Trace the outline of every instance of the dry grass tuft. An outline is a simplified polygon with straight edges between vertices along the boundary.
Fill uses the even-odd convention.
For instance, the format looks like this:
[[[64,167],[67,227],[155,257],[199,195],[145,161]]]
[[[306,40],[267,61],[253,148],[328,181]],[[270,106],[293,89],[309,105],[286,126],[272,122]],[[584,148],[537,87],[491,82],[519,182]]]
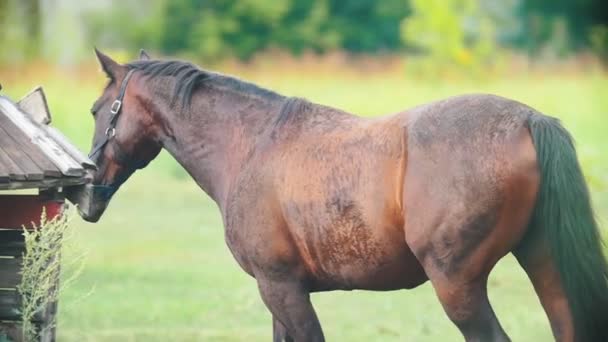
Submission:
[[[74,281],[82,269],[82,254],[77,254],[70,262],[67,268],[70,274],[62,279],[64,283],[60,284],[61,254],[62,246],[71,239],[73,232],[68,229],[73,214],[67,211],[62,215],[51,219],[47,218],[46,211],[43,210],[39,224],[32,223],[32,228],[23,227],[23,233],[25,240],[25,252],[23,256],[22,279],[17,289],[22,298],[21,312],[22,316],[22,331],[25,341],[34,341],[51,329],[55,327],[55,315],[48,315],[49,309],[57,300],[61,291]],[[36,315],[41,315],[48,320],[40,330],[32,321]],[[74,269],[72,265],[78,265]]]

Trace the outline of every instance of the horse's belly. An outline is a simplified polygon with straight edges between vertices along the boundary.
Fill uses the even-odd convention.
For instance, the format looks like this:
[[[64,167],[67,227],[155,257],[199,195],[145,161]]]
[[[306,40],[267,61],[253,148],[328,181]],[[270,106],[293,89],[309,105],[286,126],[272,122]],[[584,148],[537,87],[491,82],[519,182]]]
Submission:
[[[319,291],[342,289],[391,290],[416,287],[427,280],[426,274],[402,237],[398,241],[389,236],[384,236],[380,238],[368,236],[355,236],[350,239],[341,239],[329,234],[323,242],[319,241],[319,247],[309,259],[310,269],[312,276],[314,290]]]

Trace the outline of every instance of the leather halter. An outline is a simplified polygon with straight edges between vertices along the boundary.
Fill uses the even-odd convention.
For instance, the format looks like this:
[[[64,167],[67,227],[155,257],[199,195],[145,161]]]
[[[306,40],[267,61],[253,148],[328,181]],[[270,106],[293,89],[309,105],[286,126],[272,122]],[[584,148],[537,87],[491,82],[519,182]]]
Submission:
[[[95,157],[103,151],[110,141],[112,141],[116,134],[116,126],[118,118],[121,112],[122,106],[128,83],[135,69],[131,69],[127,74],[123,80],[120,87],[118,96],[112,104],[110,108],[110,119],[108,127],[105,132],[104,139],[93,148],[88,157],[97,164]],[[109,200],[112,195],[118,189],[119,181],[115,181],[108,185],[93,185],[94,191],[98,196],[105,200]],[[116,143],[114,147],[119,149],[119,147]]]
[[[89,158],[95,162],[95,157],[98,153],[102,152],[106,145],[113,139],[116,134],[116,124],[119,116],[121,112],[122,105],[126,91],[127,86],[130,79],[135,70],[136,69],[131,69],[127,74],[123,80],[120,87],[118,96],[111,106],[110,111],[110,120],[109,125],[105,132],[105,135],[103,141],[95,146],[89,154]]]

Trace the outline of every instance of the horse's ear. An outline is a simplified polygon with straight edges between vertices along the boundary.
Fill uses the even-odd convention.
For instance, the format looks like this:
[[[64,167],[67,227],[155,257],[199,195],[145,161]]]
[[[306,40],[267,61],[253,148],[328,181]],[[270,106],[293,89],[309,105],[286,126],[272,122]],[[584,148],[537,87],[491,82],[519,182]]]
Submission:
[[[139,59],[142,60],[149,60],[151,59],[147,52],[143,49],[140,49]]]
[[[103,70],[107,75],[109,77],[113,79],[117,77],[123,70],[123,66],[118,63],[111,58],[100,51],[95,47],[95,52],[98,59]]]

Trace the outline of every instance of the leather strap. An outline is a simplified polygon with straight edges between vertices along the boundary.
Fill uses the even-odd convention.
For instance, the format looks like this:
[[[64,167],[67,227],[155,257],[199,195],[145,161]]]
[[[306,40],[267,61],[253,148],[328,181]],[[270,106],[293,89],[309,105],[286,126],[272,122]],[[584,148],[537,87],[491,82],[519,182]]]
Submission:
[[[135,69],[131,69],[127,74],[123,80],[120,87],[118,96],[111,106],[110,111],[110,121],[108,127],[105,132],[105,136],[102,142],[96,145],[92,150],[89,155],[90,159],[96,162],[95,156],[102,151],[111,139],[113,139],[116,133],[116,124],[119,116],[121,112],[122,106],[128,83]]]
[[[127,74],[123,80],[120,87],[118,96],[112,104],[110,108],[110,119],[108,127],[105,132],[105,135],[103,141],[97,144],[92,150],[89,155],[89,158],[96,163],[98,162],[95,157],[103,151],[108,143],[113,139],[116,134],[116,124],[122,108],[124,98],[129,81],[135,70],[136,69],[131,69]],[[109,200],[118,188],[118,181],[116,181],[108,185],[93,185],[94,192],[104,200]]]

